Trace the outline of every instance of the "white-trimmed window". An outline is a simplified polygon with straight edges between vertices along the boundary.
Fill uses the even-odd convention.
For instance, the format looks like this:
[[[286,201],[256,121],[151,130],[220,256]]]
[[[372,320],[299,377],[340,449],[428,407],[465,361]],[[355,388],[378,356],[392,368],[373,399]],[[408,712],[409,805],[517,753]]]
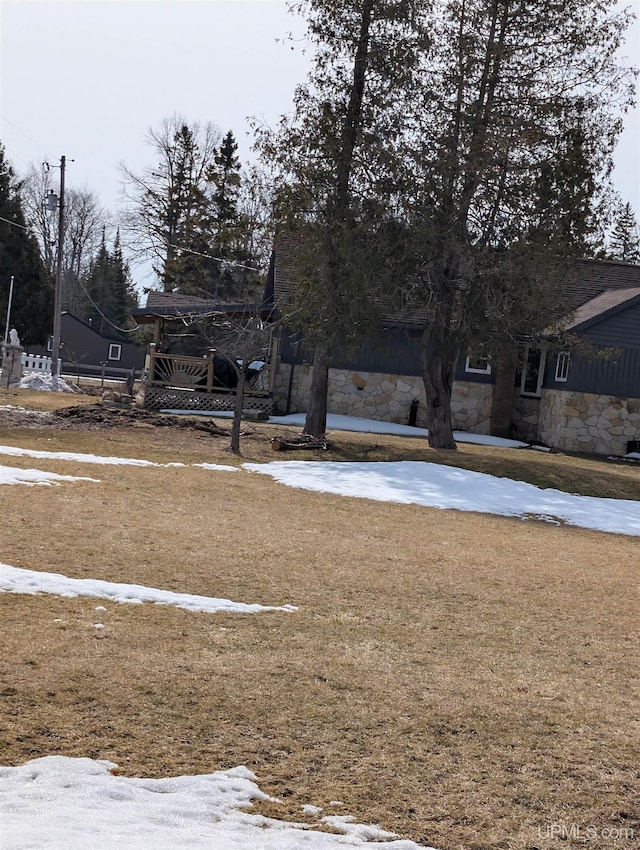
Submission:
[[[108,359],[111,361],[119,361],[121,358],[122,346],[119,344],[109,344],[109,350]]]
[[[559,352],[556,360],[555,379],[556,382],[566,382],[568,377],[568,373],[570,361],[570,356],[569,352]]]
[[[544,376],[546,361],[546,350],[527,345],[524,355],[524,362],[521,379],[520,391],[522,396],[540,397],[541,391]]]
[[[491,367],[488,360],[485,358],[470,355],[466,357],[465,366],[465,372],[470,373],[487,375],[491,373]]]
[[[53,351],[53,338],[49,336],[47,343],[46,349],[49,353]]]

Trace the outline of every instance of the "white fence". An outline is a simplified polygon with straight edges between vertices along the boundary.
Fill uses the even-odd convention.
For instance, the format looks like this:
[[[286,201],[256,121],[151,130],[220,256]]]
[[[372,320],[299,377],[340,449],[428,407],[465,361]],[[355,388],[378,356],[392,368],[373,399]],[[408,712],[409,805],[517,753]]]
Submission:
[[[27,373],[36,372],[51,375],[52,357],[33,355],[23,352],[21,356],[23,373]],[[61,366],[61,361],[59,358],[58,363],[58,374],[60,374]]]

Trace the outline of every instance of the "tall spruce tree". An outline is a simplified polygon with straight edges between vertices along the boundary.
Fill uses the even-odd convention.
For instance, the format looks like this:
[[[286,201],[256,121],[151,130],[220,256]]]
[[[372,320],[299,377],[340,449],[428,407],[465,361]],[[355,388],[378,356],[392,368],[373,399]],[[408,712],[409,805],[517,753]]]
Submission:
[[[44,344],[53,327],[53,285],[42,261],[36,239],[26,222],[18,184],[13,170],[6,157],[4,148],[0,142],[0,320],[4,329],[7,314],[11,277],[15,278],[9,325],[16,328],[23,345]]]
[[[609,238],[607,255],[612,259],[627,263],[640,264],[640,238],[636,219],[631,204],[628,202],[619,208],[615,216],[614,225]]]
[[[197,288],[207,271],[207,254],[211,245],[213,226],[211,205],[207,196],[210,183],[210,173],[220,136],[219,130],[211,123],[204,126],[194,123],[190,124],[179,114],[161,122],[160,129],[149,129],[147,140],[156,157],[156,162],[141,174],[134,174],[123,165],[122,170],[125,178],[127,207],[122,223],[139,246],[138,255],[150,258],[165,291],[191,291]]]
[[[149,130],[148,141],[156,156],[156,162],[141,174],[135,174],[122,165],[125,180],[127,205],[123,219],[124,226],[139,246],[137,256],[150,258],[164,290],[224,300],[241,300],[258,289],[256,274],[252,272],[253,258],[246,254],[245,222],[238,209],[239,188],[242,181],[236,141],[230,130],[223,139],[214,124],[190,124],[178,114],[162,123],[159,130]]]
[[[109,251],[104,237],[97,253],[93,260],[84,286],[85,294],[85,305],[81,317],[100,333],[112,336],[126,336],[126,332],[132,325],[130,310],[137,305],[137,299],[131,282],[127,265],[123,258],[118,231],[113,250]]]
[[[214,166],[211,170],[210,177],[213,188],[212,197],[217,234],[217,242],[221,250],[228,250],[229,243],[233,242],[233,234],[238,218],[238,197],[241,180],[240,172],[241,164],[237,154],[238,145],[232,132],[228,131],[214,156]]]

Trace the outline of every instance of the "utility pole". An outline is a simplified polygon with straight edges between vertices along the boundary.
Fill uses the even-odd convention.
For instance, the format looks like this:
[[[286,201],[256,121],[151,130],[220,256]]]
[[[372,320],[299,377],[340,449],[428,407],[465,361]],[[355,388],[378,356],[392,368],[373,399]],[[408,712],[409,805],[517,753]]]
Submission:
[[[54,313],[51,372],[55,389],[57,389],[57,382],[59,367],[59,359],[61,328],[62,284],[65,207],[64,193],[65,189],[65,168],[66,160],[65,156],[61,156],[60,165],[60,188],[59,205],[58,244],[55,283]]]
[[[6,324],[4,336],[4,344],[6,345],[9,337],[10,321],[11,310],[13,293],[14,283],[14,276],[12,275],[10,279],[10,285],[8,302]]]

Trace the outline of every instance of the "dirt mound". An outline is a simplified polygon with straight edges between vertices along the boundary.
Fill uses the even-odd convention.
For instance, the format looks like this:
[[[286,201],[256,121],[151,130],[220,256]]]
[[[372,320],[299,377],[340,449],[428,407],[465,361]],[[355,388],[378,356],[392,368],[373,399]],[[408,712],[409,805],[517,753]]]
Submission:
[[[153,427],[170,427],[201,431],[216,436],[229,437],[229,432],[221,428],[212,421],[201,420],[194,417],[189,417],[159,414],[140,408],[116,408],[97,404],[95,405],[80,405],[62,408],[55,412],[54,416],[65,421],[80,425],[102,427],[112,427],[131,424],[147,425]]]
[[[17,427],[38,428],[55,425],[56,421],[53,414],[47,411],[30,410],[23,407],[10,405],[0,405],[0,425],[8,425]]]

